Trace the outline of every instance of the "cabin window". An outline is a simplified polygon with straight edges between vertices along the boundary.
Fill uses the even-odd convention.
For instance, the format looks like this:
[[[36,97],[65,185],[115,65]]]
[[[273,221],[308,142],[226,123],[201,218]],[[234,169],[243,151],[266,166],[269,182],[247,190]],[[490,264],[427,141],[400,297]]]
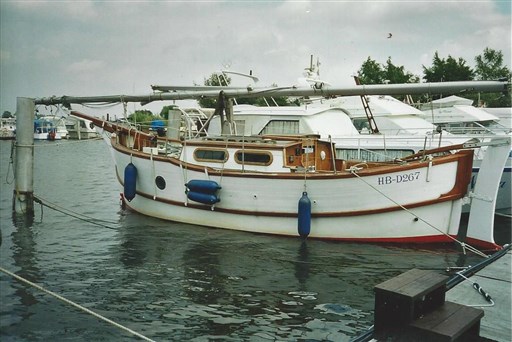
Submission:
[[[200,149],[196,149],[194,152],[194,158],[198,161],[217,162],[222,163],[226,161],[228,157],[227,151],[219,149],[206,149],[202,148]]]
[[[161,190],[164,190],[166,186],[166,182],[164,178],[161,176],[157,176],[155,179],[155,183],[157,187]]]
[[[235,120],[235,124],[236,130],[237,135],[245,135],[245,120]]]
[[[260,135],[285,134],[299,134],[299,120],[270,120],[260,133]]]
[[[361,133],[369,133],[371,132],[370,127],[368,120],[369,119],[363,118],[354,118],[353,120],[353,124],[357,130]]]
[[[399,159],[405,157],[414,153],[413,149],[374,149],[370,150],[364,149],[336,149],[336,159],[353,160],[365,160],[371,162],[375,162],[390,161],[395,159]]]
[[[269,152],[249,151],[246,150],[242,151],[237,151],[235,154],[235,161],[240,164],[262,165],[267,166],[271,164],[272,160],[272,156]]]

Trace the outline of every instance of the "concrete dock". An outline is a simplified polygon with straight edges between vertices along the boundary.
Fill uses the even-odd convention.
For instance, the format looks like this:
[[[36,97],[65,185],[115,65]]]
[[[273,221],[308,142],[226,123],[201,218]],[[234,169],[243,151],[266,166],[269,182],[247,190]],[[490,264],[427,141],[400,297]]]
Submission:
[[[508,342],[512,341],[512,328],[511,315],[512,301],[511,297],[512,287],[512,273],[511,269],[512,251],[508,251],[508,253],[478,272],[476,275],[469,277],[470,281],[466,280],[458,284],[446,293],[446,300],[460,304],[480,308],[484,310],[484,316],[481,321],[480,332],[480,336],[496,341]],[[473,286],[473,282],[478,283],[483,290],[491,296],[494,302],[494,306],[489,306],[489,304],[481,294],[477,292]]]

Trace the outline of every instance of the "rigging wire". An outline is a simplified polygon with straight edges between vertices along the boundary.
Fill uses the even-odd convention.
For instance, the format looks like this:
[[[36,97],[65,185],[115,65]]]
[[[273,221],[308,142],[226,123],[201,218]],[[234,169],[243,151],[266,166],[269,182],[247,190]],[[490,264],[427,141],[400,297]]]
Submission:
[[[399,203],[394,200],[372,185],[370,184],[360,176],[357,173],[357,168],[352,167],[348,170],[359,179],[376,191],[398,206],[402,209],[410,214],[416,218],[447,237],[457,243],[465,250],[466,248],[470,251],[482,257],[487,258],[488,256],[479,250],[474,247],[451,236],[420,217]]]

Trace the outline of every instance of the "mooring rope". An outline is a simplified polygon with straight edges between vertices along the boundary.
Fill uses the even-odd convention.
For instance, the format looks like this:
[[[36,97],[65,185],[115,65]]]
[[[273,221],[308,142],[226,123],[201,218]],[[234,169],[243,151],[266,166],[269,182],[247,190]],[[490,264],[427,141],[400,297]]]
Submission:
[[[8,167],[5,180],[8,185],[9,183],[9,185],[13,183],[15,178],[14,177],[14,166],[13,168],[14,162],[14,161],[15,141],[16,140],[12,140],[11,144],[10,159],[8,165]],[[12,172],[12,178],[9,177],[9,176]]]
[[[74,141],[68,141],[66,139],[60,140],[62,142],[57,142],[53,141],[52,140],[50,144],[20,144],[16,143],[15,146],[18,147],[35,147],[39,149],[40,148],[55,147],[59,146],[75,144],[80,143],[84,143],[94,141],[102,140],[103,139],[100,135],[100,137],[91,138],[87,139],[83,139]],[[40,140],[43,141],[48,141],[46,140]],[[63,141],[67,141],[67,142],[63,142]]]
[[[38,196],[34,195],[34,200],[35,202],[66,215],[86,222],[106,228],[110,229],[117,230],[117,228],[104,224],[105,223],[113,224],[117,224],[117,222],[105,220],[98,219],[82,214],[73,211],[60,206],[45,199],[43,199]]]
[[[21,282],[31,286],[47,294],[52,296],[57,299],[74,307],[91,315],[112,325],[127,332],[140,338],[146,341],[155,341],[133,330],[111,320],[99,314],[76,303],[38,285],[1,267],[0,266],[0,271],[12,277]]]
[[[491,307],[495,305],[495,302],[493,301],[491,296],[477,283],[473,281],[461,273],[462,271],[460,272],[455,273],[463,278],[463,279],[472,283],[473,288],[484,297],[486,301],[490,303],[491,304],[479,305],[475,305],[477,304],[472,305],[466,304],[466,306],[475,307]]]
[[[487,255],[476,248],[451,236],[420,217],[399,203],[394,200],[372,185],[370,184],[360,176],[356,173],[357,169],[355,168],[350,168],[349,171],[359,179],[376,191],[408,213],[437,231],[457,243],[465,250],[466,248],[470,251],[487,259]]]
[[[512,215],[504,213],[496,212],[495,210],[495,215],[502,217],[508,218],[512,218]]]

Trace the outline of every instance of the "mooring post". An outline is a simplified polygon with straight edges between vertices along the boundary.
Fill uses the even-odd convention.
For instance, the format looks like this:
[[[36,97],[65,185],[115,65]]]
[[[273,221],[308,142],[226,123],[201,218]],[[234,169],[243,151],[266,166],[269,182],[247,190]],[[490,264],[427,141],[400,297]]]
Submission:
[[[34,123],[35,103],[34,99],[29,98],[17,97],[16,122],[16,146],[15,175],[15,186],[13,196],[13,211],[17,214],[33,215],[34,211],[33,200],[33,170],[34,148]]]

